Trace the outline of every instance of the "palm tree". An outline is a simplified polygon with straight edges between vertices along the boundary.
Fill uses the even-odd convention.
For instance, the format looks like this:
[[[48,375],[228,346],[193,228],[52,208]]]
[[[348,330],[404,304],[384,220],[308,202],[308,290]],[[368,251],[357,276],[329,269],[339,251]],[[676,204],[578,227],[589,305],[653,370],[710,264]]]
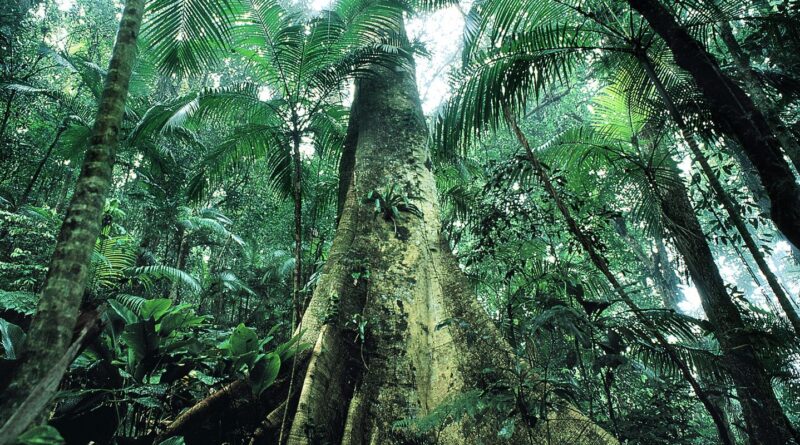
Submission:
[[[629,38],[622,34],[622,46],[614,46],[613,42],[621,33],[613,27],[622,23],[638,41],[647,30],[632,20],[615,18],[612,11],[590,11],[581,6],[537,2],[523,6],[498,2],[481,4],[474,15],[481,19],[475,27],[479,32],[469,36],[473,44],[467,47],[463,83],[454,101],[444,115],[443,125],[449,127],[440,133],[440,141],[456,147],[477,136],[487,126],[496,126],[504,118],[513,125],[512,112],[523,108],[529,96],[536,95],[547,85],[564,78],[573,68],[584,60],[587,52],[598,51],[627,56],[635,55]],[[673,225],[671,231],[695,281],[699,286],[709,318],[717,327],[718,339],[729,361],[745,366],[732,365],[730,369],[740,393],[756,400],[745,412],[748,423],[764,435],[760,440],[767,444],[771,433],[788,440],[792,433],[772,390],[765,371],[756,358],[752,344],[741,349],[743,338],[723,338],[744,328],[738,312],[725,289],[707,245],[688,200],[688,195],[675,174],[676,167],[662,155],[659,162],[665,162],[666,170],[651,171],[651,160],[641,159],[635,161],[646,174],[640,177],[642,189],[657,191],[659,205],[667,223],[679,218],[695,229],[690,236],[693,243],[706,246],[702,252],[692,250],[684,232],[676,233],[681,225]],[[753,407],[757,405],[770,407],[778,423],[777,433],[766,432],[772,428],[771,420]],[[666,186],[679,201],[667,202],[664,192]],[[574,25],[562,18],[571,12],[579,18]],[[567,135],[581,140],[585,135],[579,131]],[[627,140],[636,142],[639,135],[635,130]],[[486,48],[477,44],[484,39],[489,42]],[[598,141],[589,145],[605,147],[605,143]],[[643,103],[642,98],[633,98],[633,104]],[[670,206],[680,204],[680,211]],[[752,381],[757,381],[757,388],[752,388]],[[633,153],[643,153],[639,147]],[[746,368],[746,373],[734,375]],[[723,428],[718,428],[724,437]]]
[[[297,148],[304,135],[313,134],[312,120],[325,115],[329,88],[336,90],[344,77],[358,73],[340,167],[340,218],[330,254],[299,326],[302,341],[315,347],[311,352],[298,354],[285,400],[268,407],[258,438],[294,444],[340,441],[396,441],[402,433],[392,427],[394,420],[410,416],[406,400],[427,414],[448,402],[450,395],[462,388],[481,387],[487,380],[481,370],[496,369],[500,380],[505,361],[514,359],[478,306],[441,239],[438,227],[438,203],[426,146],[427,132],[414,79],[413,50],[405,35],[400,6],[386,1],[339,1],[337,10],[299,26],[274,3],[254,2],[241,34],[232,26],[230,44],[262,71],[275,95],[254,110],[263,115],[260,133],[251,133],[251,139],[269,137],[270,154],[287,145],[294,158],[278,171],[297,171]],[[557,400],[548,420],[532,428],[531,435],[549,435],[554,443],[615,443],[613,439],[566,402]],[[211,109],[212,95],[198,97],[197,115],[228,112],[249,124],[250,107]],[[464,443],[469,427],[460,416],[449,419],[442,443]],[[211,412],[198,406],[168,429],[167,435],[178,433]],[[250,159],[254,145],[246,142],[217,158]],[[241,385],[233,385],[213,397],[215,410],[232,394],[241,391]],[[468,340],[476,328],[487,332],[485,344],[476,345]],[[162,52],[166,56],[197,44],[179,38],[173,50]],[[471,326],[444,323],[449,318],[465,319]],[[479,433],[493,439],[497,429],[488,427]],[[354,320],[360,320],[361,334],[353,335]],[[426,347],[451,341],[448,348]],[[203,58],[186,56],[187,62]],[[275,127],[265,132],[266,122]]]
[[[385,7],[363,2],[364,9],[326,11],[311,19],[298,12],[291,11],[275,1],[243,1],[227,3],[203,2],[200,8],[173,8],[170,2],[156,2],[154,24],[148,35],[154,41],[153,52],[165,73],[197,72],[199,67],[214,64],[221,58],[220,48],[225,48],[239,55],[256,75],[254,81],[205,92],[178,112],[184,115],[180,119],[195,115],[204,122],[233,127],[228,140],[204,160],[207,168],[193,179],[197,192],[207,185],[209,175],[219,178],[234,164],[242,165],[244,159],[267,158],[271,176],[279,187],[289,183],[294,205],[294,265],[292,301],[297,313],[300,309],[303,269],[302,263],[303,241],[302,219],[303,171],[301,147],[306,139],[311,139],[321,155],[337,156],[339,139],[331,137],[342,116],[339,102],[346,81],[368,62],[378,63],[391,45],[376,33],[385,18]],[[196,32],[200,29],[215,28],[209,35]],[[187,26],[174,27],[178,20]]]
[[[60,233],[35,315],[28,333],[27,350],[5,392],[3,401],[0,405],[0,418],[7,419],[0,432],[3,441],[15,438],[36,418],[52,397],[63,374],[72,359],[68,354],[79,306],[82,299],[95,243],[100,231],[101,218],[106,196],[111,187],[114,158],[125,106],[129,83],[136,55],[137,38],[144,11],[144,0],[127,0],[123,12],[90,140],[80,175]]]

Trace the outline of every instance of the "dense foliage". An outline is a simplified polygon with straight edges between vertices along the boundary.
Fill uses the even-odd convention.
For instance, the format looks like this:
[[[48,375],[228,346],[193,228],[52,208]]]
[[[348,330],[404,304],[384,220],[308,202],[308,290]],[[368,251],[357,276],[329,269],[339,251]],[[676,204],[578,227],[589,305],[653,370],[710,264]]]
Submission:
[[[116,160],[74,327],[65,375],[57,374],[55,398],[22,435],[0,439],[0,444],[193,443],[193,434],[165,435],[183,414],[244,380],[255,399],[290,398],[295,355],[314,346],[300,341],[298,325],[328,256],[341,209],[340,162],[348,142],[353,83],[397,58],[432,59],[423,41],[407,42],[391,28],[395,16],[419,17],[457,6],[465,22],[461,59],[447,67],[451,93],[429,117],[431,160],[442,205],[442,229],[484,308],[518,361],[509,378],[451,399],[426,415],[396,419],[395,428],[430,440],[455,420],[502,416],[495,435],[500,444],[544,418],[553,397],[568,400],[621,442],[629,444],[769,443],[759,426],[777,411],[752,412],[749,393],[735,370],[763,371],[765,400],[771,397],[795,441],[800,423],[800,319],[798,315],[800,255],[789,221],[793,203],[775,198],[784,178],[765,175],[728,113],[705,94],[706,88],[643,8],[652,1],[546,0],[482,0],[466,5],[441,1],[339,0],[323,10],[304,2],[229,0],[148,0],[116,146]],[[23,357],[61,227],[90,146],[123,4],[97,0],[11,0],[0,7],[0,391],[7,389]],[[752,99],[794,188],[800,166],[800,4],[793,0],[696,0],[660,3],[716,65],[721,76]],[[242,409],[194,434],[209,443],[248,443],[269,413]],[[362,198],[376,216],[391,223],[402,214],[422,216],[414,201],[393,185]],[[363,349],[375,321],[354,317],[349,323]],[[371,277],[366,269],[352,274],[354,286]],[[472,322],[452,317],[438,327]]]

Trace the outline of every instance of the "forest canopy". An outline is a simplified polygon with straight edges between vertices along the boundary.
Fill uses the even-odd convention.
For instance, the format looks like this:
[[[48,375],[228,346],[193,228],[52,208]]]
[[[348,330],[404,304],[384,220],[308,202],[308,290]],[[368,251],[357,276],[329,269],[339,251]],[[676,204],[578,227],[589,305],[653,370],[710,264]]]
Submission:
[[[784,0],[8,0],[0,3],[0,445],[358,444],[800,445],[800,1]]]

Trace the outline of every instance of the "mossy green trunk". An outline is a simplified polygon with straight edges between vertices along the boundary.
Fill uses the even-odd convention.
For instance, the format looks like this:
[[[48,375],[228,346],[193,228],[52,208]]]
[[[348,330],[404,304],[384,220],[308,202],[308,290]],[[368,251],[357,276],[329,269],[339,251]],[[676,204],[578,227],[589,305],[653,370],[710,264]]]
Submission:
[[[441,236],[437,195],[427,148],[427,130],[415,84],[413,66],[408,64],[379,69],[377,75],[358,80],[351,118],[350,137],[342,165],[341,215],[337,234],[325,268],[301,325],[305,342],[314,345],[310,359],[295,378],[300,389],[294,415],[282,439],[292,445],[321,443],[366,444],[432,443],[430,435],[418,435],[393,428],[394,421],[427,415],[443,402],[472,388],[484,388],[506,377],[500,369],[513,362],[515,358],[483,311]],[[558,402],[530,435],[536,443],[567,444],[609,444],[617,441],[567,404]],[[438,444],[500,443],[496,435],[500,426],[491,422],[461,422],[457,419],[438,433]],[[519,427],[521,436],[509,442],[529,441],[525,428]],[[398,210],[395,214],[381,202],[394,200]],[[483,372],[494,367],[495,373]]]
[[[71,342],[78,312],[84,291],[92,253],[99,232],[105,199],[111,185],[115,150],[121,125],[129,83],[136,54],[136,44],[144,8],[144,0],[127,0],[123,13],[91,137],[80,176],[59,235],[38,306],[27,337],[25,354],[0,404],[0,419],[6,421],[43,378],[53,372],[63,373],[65,369],[53,370],[53,366],[64,354]]]

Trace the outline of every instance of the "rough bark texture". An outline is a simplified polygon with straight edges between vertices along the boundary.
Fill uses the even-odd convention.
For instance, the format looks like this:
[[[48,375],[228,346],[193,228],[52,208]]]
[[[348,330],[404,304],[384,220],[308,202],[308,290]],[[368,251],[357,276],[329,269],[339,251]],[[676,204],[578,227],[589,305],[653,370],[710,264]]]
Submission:
[[[49,375],[58,358],[63,356],[69,345],[84,291],[92,253],[96,239],[99,234],[104,201],[111,184],[115,151],[131,74],[136,54],[136,42],[144,8],[144,0],[127,0],[123,13],[90,141],[80,176],[76,184],[74,194],[61,229],[37,310],[27,337],[27,349],[0,406],[0,419],[7,419],[31,390],[44,376]],[[68,362],[59,372],[59,380],[66,367]]]
[[[675,181],[670,182],[669,187],[659,187],[653,178],[651,183],[658,195],[666,226],[674,238],[676,247],[681,254],[700,295],[703,308],[714,329],[714,334],[720,345],[729,372],[735,385],[752,444],[786,444],[797,443],[797,434],[784,414],[771,386],[770,379],[748,336],[748,331],[736,307],[728,294],[702,230],[689,201],[687,192],[676,175]]]
[[[292,134],[292,149],[291,153],[292,171],[292,192],[294,203],[293,213],[294,221],[294,246],[293,250],[294,266],[292,284],[292,298],[293,314],[299,315],[301,302],[299,297],[302,285],[302,181],[302,163],[300,150],[301,136],[295,125],[295,129]],[[293,121],[297,121],[296,114],[293,113]]]
[[[345,188],[337,234],[326,266],[301,324],[304,341],[314,345],[308,365],[297,377],[302,387],[286,441],[291,445],[320,443],[369,444],[434,443],[428,435],[419,436],[393,428],[395,420],[426,415],[443,402],[471,388],[486,387],[486,383],[507,377],[500,370],[514,358],[477,302],[475,296],[441,237],[437,196],[427,150],[427,133],[411,64],[399,64],[393,68],[379,68],[379,74],[358,80],[351,118],[350,140],[352,153],[346,152],[342,169]],[[538,443],[565,444],[611,444],[617,441],[568,404],[558,402],[529,435]],[[498,425],[456,420],[439,433],[437,444],[497,443]],[[394,200],[400,211],[394,215],[385,203]],[[377,213],[375,199],[365,200],[371,192],[380,194]],[[417,208],[403,209],[401,195]],[[482,372],[486,368],[499,369],[493,376]],[[441,326],[448,320],[460,321]]]
[[[628,3],[644,17],[650,25],[668,44],[678,65],[689,72],[702,92],[712,112],[713,118],[720,126],[739,140],[746,154],[758,171],[764,186],[772,202],[771,216],[776,225],[793,245],[800,247],[800,189],[788,164],[783,158],[778,141],[765,118],[744,91],[722,72],[715,58],[680,25],[668,10],[657,0],[629,0]]]
[[[16,406],[14,412],[7,418],[3,418],[4,422],[0,427],[0,445],[15,443],[18,436],[27,430],[29,426],[41,417],[41,413],[50,402],[56,393],[64,371],[82,351],[102,330],[102,326],[99,320],[103,309],[101,308],[87,314],[86,324],[81,326],[75,337],[75,341],[54,361],[38,382],[32,386],[22,402]]]

